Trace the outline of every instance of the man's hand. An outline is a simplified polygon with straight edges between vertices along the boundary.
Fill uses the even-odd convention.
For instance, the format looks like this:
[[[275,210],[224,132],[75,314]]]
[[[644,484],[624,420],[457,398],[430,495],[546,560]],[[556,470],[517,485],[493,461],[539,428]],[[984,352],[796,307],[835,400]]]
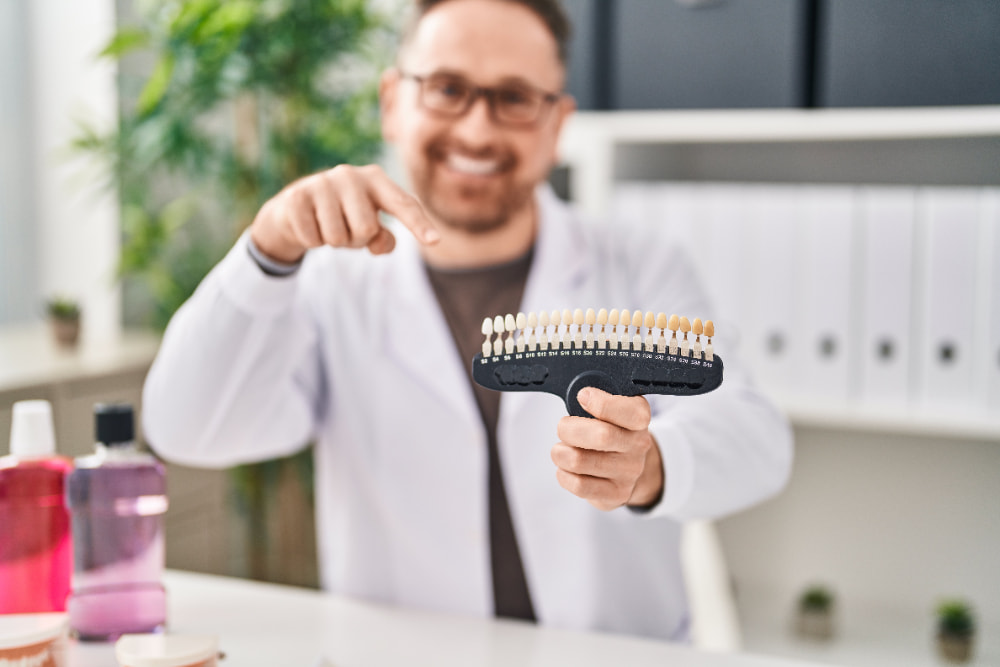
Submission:
[[[280,262],[293,263],[301,259],[308,249],[325,245],[335,247],[368,248],[372,254],[389,253],[395,246],[395,237],[379,222],[378,211],[382,210],[394,216],[415,235],[418,241],[427,244],[436,243],[440,237],[419,201],[395,184],[378,165],[361,166],[340,165],[333,168],[295,181],[263,205],[251,226],[251,236],[258,249],[269,257]]]
[[[562,487],[603,511],[609,511],[623,505],[646,506],[653,504],[661,495],[664,487],[664,476],[659,448],[648,428],[651,417],[649,404],[643,396],[631,397],[617,396],[589,386],[578,393],[579,403],[597,419],[567,416],[559,421],[557,432],[561,441],[551,449],[551,457],[557,468],[557,479]]]

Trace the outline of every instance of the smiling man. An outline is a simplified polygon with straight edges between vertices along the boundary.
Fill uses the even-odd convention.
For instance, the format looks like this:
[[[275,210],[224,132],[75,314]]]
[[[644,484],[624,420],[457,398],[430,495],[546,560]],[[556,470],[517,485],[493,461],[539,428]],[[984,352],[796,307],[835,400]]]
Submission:
[[[595,419],[568,417],[561,401],[545,394],[496,394],[470,382],[469,362],[481,345],[480,323],[496,313],[621,306],[712,316],[686,256],[646,228],[585,224],[543,184],[555,160],[559,133],[575,104],[563,91],[568,24],[556,0],[424,0],[416,3],[396,65],[381,77],[383,136],[397,148],[410,182],[403,188],[377,167],[341,165],[290,184],[262,207],[251,227],[172,321],[145,387],[144,420],[147,440],[163,456],[186,464],[224,466],[292,453],[314,441],[321,572],[325,588],[366,598],[422,608],[532,620],[559,627],[684,639],[688,622],[678,554],[681,521],[735,512],[780,490],[790,469],[791,441],[787,424],[753,388],[726,342],[727,376],[721,389],[699,398],[621,397],[590,389],[578,398]],[[394,232],[379,222],[380,210],[399,220]]]

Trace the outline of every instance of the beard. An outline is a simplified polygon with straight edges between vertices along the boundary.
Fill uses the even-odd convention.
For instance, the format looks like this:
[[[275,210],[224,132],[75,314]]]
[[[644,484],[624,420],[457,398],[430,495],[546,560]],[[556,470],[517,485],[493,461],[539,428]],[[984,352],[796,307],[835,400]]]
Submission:
[[[491,149],[468,154],[480,159],[496,159],[499,163],[500,178],[491,178],[484,184],[461,184],[441,182],[440,171],[446,169],[447,145],[439,140],[431,144],[425,152],[421,164],[411,170],[412,185],[415,193],[429,213],[441,224],[452,229],[475,235],[486,234],[501,228],[518,213],[531,205],[535,186],[533,182],[516,181],[513,176],[517,162],[515,156]]]

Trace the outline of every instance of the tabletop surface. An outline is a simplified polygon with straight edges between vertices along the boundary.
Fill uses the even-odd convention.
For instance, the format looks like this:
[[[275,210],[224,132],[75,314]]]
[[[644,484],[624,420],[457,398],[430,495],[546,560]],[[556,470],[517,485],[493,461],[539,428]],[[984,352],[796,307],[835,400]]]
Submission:
[[[310,590],[223,577],[171,571],[165,575],[169,603],[169,631],[174,634],[211,634],[219,636],[220,649],[226,654],[222,667],[314,667],[407,666],[464,667],[514,665],[593,667],[610,665],[692,667],[805,667],[811,663],[760,656],[708,653],[670,643],[615,635],[569,632],[516,621],[475,618],[395,608]],[[86,644],[72,641],[68,651],[67,667],[115,667],[114,650],[111,644]]]

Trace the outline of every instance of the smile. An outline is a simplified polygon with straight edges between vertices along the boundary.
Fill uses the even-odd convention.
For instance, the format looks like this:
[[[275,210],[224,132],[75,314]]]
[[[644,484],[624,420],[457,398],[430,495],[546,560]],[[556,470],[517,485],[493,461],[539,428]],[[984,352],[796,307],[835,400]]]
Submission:
[[[491,175],[499,172],[501,165],[500,160],[487,160],[471,158],[453,153],[448,155],[446,162],[447,166],[452,170],[465,174],[481,176]]]

